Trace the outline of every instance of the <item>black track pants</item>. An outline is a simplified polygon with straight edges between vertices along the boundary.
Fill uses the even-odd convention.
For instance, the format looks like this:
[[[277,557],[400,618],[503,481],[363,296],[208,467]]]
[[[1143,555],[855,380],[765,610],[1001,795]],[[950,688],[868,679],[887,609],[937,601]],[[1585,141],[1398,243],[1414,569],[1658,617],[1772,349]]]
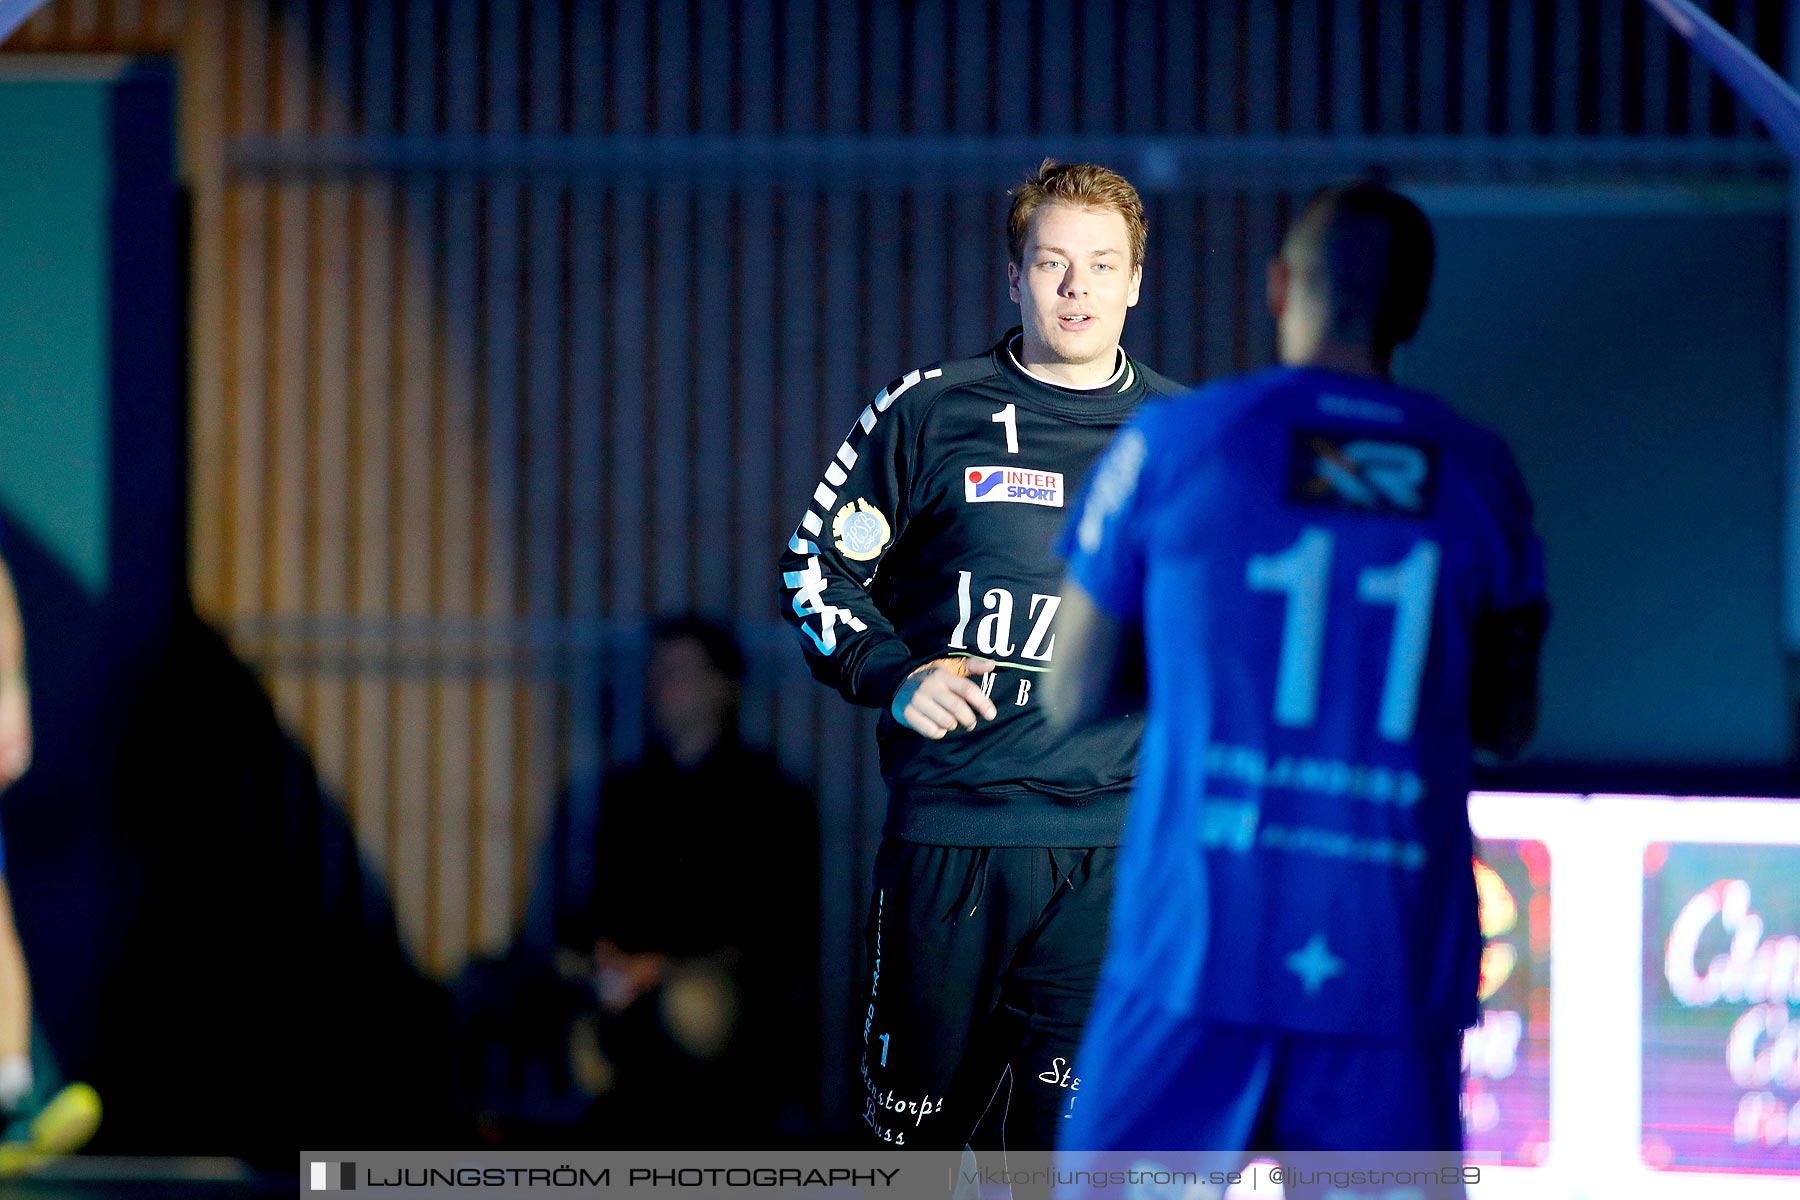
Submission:
[[[911,1148],[956,1148],[970,1142],[977,1126],[999,1128],[1009,1149],[1053,1149],[1059,1124],[1077,1100],[1080,1071],[1073,1058],[1100,977],[1117,849],[975,848],[934,846],[888,838],[880,848],[867,930],[870,983],[863,1025],[864,1129],[883,1144]]]

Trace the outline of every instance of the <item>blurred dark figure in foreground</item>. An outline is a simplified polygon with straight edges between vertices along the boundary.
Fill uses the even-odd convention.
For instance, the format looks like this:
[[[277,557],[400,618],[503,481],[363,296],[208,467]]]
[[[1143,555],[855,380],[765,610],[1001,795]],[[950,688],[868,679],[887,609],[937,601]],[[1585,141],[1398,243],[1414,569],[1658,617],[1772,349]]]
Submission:
[[[259,677],[180,594],[152,624],[139,620],[153,599],[141,591],[96,598],[32,529],[0,513],[19,614],[0,616],[6,639],[0,659],[0,768],[5,882],[28,965],[33,1092],[48,1101],[0,1137],[0,1177],[69,1146],[84,1114],[58,1101],[78,1079],[92,1084],[106,1111],[84,1152],[97,1156],[200,1156],[242,1159],[267,1188],[292,1196],[296,1146],[456,1145],[472,1140],[473,1114],[453,1107],[449,993],[415,964],[401,939],[384,880],[362,856],[345,811],[279,717]]]
[[[265,1171],[293,1171],[295,1145],[452,1145],[471,1138],[472,1116],[455,1108],[446,1050],[453,1031],[448,993],[415,963],[403,943],[382,877],[361,855],[347,817],[298,741],[283,728],[262,685],[216,631],[188,613],[149,671],[124,727],[116,829],[132,852],[110,885],[130,908],[125,942],[103,987],[99,1087],[109,1112],[101,1133],[107,1154],[232,1154]]]
[[[523,943],[503,960],[473,965],[459,988],[476,1052],[503,1040],[513,1055],[565,1055],[570,1084],[592,1100],[574,1120],[583,1144],[635,1148],[760,1148],[806,1141],[814,1128],[818,1069],[818,819],[814,798],[784,774],[773,754],[741,742],[737,724],[745,656],[729,628],[697,616],[661,620],[652,628],[647,684],[651,747],[641,760],[616,769],[601,781],[590,891],[560,898],[554,918],[556,961],[549,969]],[[515,1143],[531,1134],[498,1118],[489,1130],[497,1140]],[[552,840],[571,836],[566,803],[559,812]],[[536,1136],[568,1142],[556,1129],[539,1128]],[[515,1062],[510,1073],[516,1082],[531,1074]]]

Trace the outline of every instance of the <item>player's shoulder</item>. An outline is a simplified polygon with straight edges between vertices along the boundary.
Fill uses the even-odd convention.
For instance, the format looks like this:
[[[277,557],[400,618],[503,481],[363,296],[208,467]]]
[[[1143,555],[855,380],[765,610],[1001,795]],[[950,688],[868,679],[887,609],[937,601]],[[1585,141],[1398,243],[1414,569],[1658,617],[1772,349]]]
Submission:
[[[1425,437],[1464,460],[1468,464],[1509,472],[1514,469],[1514,459],[1510,445],[1499,431],[1458,411],[1448,400],[1433,392],[1395,386],[1394,393],[1408,398],[1407,422]]]
[[[1458,413],[1436,393],[1382,379],[1305,367],[1275,366],[1218,381],[1212,407],[1227,414],[1265,420],[1276,426],[1302,425],[1376,437],[1417,438],[1454,445],[1485,446],[1492,435]]]
[[[1141,379],[1145,392],[1146,403],[1161,399],[1181,395],[1193,390],[1192,385],[1181,383],[1154,370],[1136,359],[1132,359],[1130,363]]]
[[[1444,397],[1430,391],[1390,384],[1387,393],[1377,395],[1377,399],[1391,399],[1404,415],[1394,428],[1398,438],[1429,445],[1441,469],[1463,479],[1478,492],[1511,507],[1530,504],[1512,447],[1500,431],[1461,412]]]
[[[1129,472],[1140,481],[1139,486],[1149,492],[1158,489],[1151,481],[1176,479],[1219,451],[1236,414],[1243,410],[1244,394],[1220,381],[1191,385],[1176,385],[1162,377],[1171,389],[1147,394],[1114,444],[1113,458],[1130,463]]]
[[[938,400],[960,390],[978,387],[997,379],[999,370],[989,355],[939,361],[926,366],[913,369],[891,380],[876,396],[874,406],[879,414],[900,405],[905,411],[917,413],[927,409]]]
[[[1387,379],[1354,379],[1297,370],[1286,373],[1294,387],[1296,419],[1317,420],[1333,426],[1363,429],[1378,439],[1386,429],[1395,437],[1426,442],[1458,460],[1464,467],[1510,469],[1513,460],[1509,446],[1498,432],[1458,411],[1450,402],[1436,392]]]
[[[1170,435],[1170,448],[1193,447],[1196,441],[1223,430],[1275,394],[1277,381],[1269,371],[1224,377],[1192,385],[1173,385],[1172,390],[1147,400],[1139,413],[1141,423],[1156,435]]]
[[[1485,485],[1508,506],[1529,508],[1530,501],[1526,485],[1511,445],[1499,431],[1481,423],[1453,413],[1457,426],[1464,467],[1470,474],[1490,481]]]
[[[968,390],[995,384],[996,367],[984,357],[940,361],[912,369],[896,377],[880,389],[863,412],[860,423],[865,432],[873,432],[879,424],[904,438],[941,422],[933,413],[944,399]]]
[[[1445,408],[1459,433],[1474,453],[1489,461],[1502,464],[1510,464],[1513,460],[1513,453],[1510,445],[1499,430],[1456,412],[1446,404]]]

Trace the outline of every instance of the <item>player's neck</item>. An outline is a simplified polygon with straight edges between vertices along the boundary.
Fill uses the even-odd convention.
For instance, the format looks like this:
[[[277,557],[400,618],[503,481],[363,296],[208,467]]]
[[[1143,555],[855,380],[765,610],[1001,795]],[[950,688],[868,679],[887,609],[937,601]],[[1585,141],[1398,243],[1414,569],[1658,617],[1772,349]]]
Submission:
[[[1014,339],[1008,350],[1015,364],[1025,373],[1043,382],[1059,387],[1082,390],[1096,390],[1108,387],[1122,377],[1125,369],[1125,360],[1121,349],[1116,344],[1111,353],[1083,363],[1071,363],[1052,358],[1043,346],[1034,344],[1030,338],[1022,335]]]
[[[1322,340],[1313,345],[1283,357],[1284,366],[1315,369],[1386,380],[1391,379],[1391,356],[1379,356],[1369,347]]]

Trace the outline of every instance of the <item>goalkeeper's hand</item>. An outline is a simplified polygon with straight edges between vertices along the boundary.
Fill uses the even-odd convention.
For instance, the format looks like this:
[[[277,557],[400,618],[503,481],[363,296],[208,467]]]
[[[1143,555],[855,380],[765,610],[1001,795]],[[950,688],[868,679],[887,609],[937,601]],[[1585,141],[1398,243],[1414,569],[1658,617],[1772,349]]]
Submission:
[[[981,719],[992,720],[998,715],[995,705],[971,677],[989,674],[996,666],[991,660],[962,657],[947,657],[933,660],[916,669],[900,684],[890,705],[891,716],[901,724],[927,738],[939,740],[956,728],[973,730]]]

